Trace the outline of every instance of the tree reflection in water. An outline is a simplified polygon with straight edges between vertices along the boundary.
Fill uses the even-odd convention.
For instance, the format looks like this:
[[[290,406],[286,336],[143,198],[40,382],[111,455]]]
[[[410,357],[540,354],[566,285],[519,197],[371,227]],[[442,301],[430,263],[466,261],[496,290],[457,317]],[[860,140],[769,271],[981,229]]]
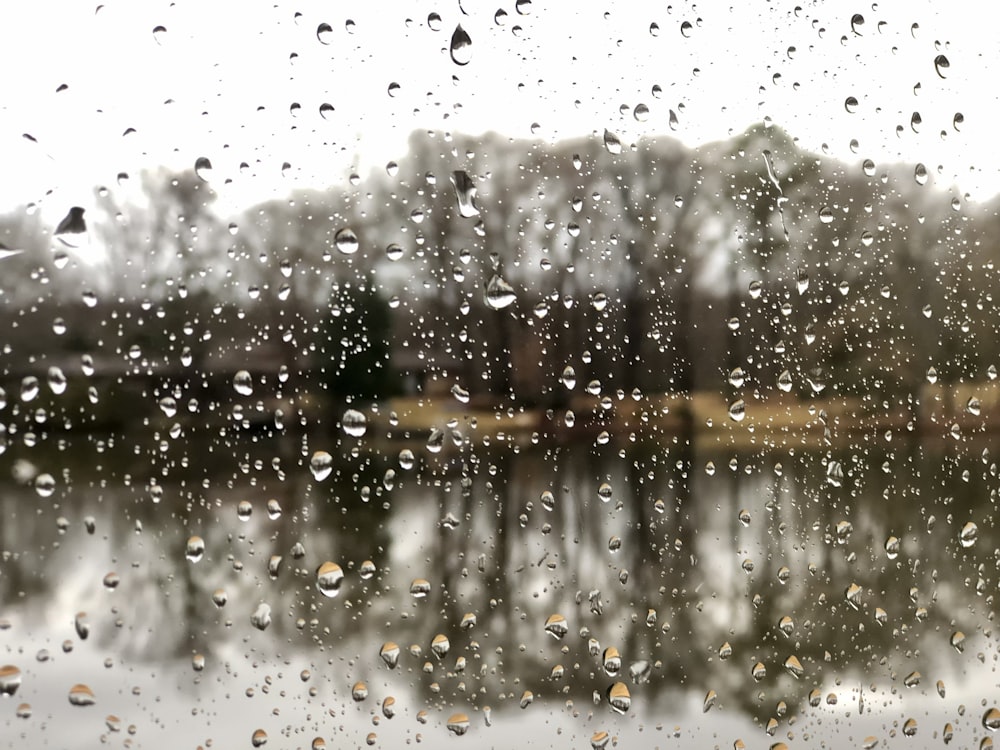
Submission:
[[[73,613],[86,610],[96,648],[137,670],[165,668],[200,654],[220,682],[241,663],[307,663],[318,693],[345,711],[351,686],[364,680],[416,711],[439,713],[515,710],[525,691],[550,708],[572,701],[570,715],[607,712],[606,690],[621,680],[650,717],[681,709],[692,723],[701,721],[701,698],[715,691],[714,713],[737,711],[763,726],[773,717],[782,732],[793,716],[804,733],[832,693],[858,709],[903,712],[900,691],[913,690],[935,699],[938,680],[950,688],[995,681],[992,610],[997,574],[991,466],[965,453],[914,443],[888,450],[723,454],[678,440],[661,444],[553,444],[522,452],[509,443],[421,457],[415,470],[400,469],[395,443],[342,458],[329,481],[313,482],[296,447],[284,445],[283,476],[273,470],[274,441],[227,441],[228,456],[196,447],[167,471],[135,460],[142,445],[106,450],[95,460],[93,444],[70,445],[55,458],[67,466],[61,490],[48,499],[9,481],[0,494],[4,556],[0,568],[6,661],[19,660],[21,671],[70,670],[71,665],[28,664],[37,652],[72,638]],[[342,566],[347,579],[333,598],[318,590],[315,571],[327,560]],[[205,539],[206,555],[195,564],[184,558],[185,543],[192,534]],[[262,601],[272,608],[272,624],[262,632],[250,626],[250,616]],[[391,672],[378,656],[387,640],[400,644],[400,664]],[[979,525],[975,545],[962,548],[957,532],[970,519]],[[568,632],[555,640],[544,626],[552,614],[564,617]],[[840,461],[844,477],[839,487],[827,477],[829,461]],[[431,584],[422,599],[410,593],[414,578]],[[122,579],[115,591],[101,585],[110,570]],[[621,656],[620,671],[602,657],[613,647]],[[249,501],[254,511],[244,520],[236,513],[239,501]],[[955,630],[966,634],[961,653],[949,644]],[[890,535],[899,538],[898,557],[885,550]],[[189,698],[181,691],[161,699],[183,705]],[[855,603],[844,596],[851,583],[861,588]],[[364,562],[375,564],[371,579],[359,574]],[[226,591],[226,606],[212,604],[219,589]]]

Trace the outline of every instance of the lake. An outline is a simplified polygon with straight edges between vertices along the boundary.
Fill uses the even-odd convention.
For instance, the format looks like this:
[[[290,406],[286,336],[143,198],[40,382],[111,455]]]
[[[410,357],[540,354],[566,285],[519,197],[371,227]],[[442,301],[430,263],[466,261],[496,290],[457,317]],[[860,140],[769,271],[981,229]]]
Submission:
[[[941,747],[949,724],[957,747],[981,746],[990,696],[1000,695],[994,618],[1000,542],[996,521],[997,470],[987,443],[857,439],[852,448],[734,452],[666,436],[661,442],[514,443],[478,437],[434,454],[421,442],[383,442],[343,435],[268,436],[193,429],[181,437],[146,430],[112,437],[73,435],[10,445],[0,460],[0,689],[0,744],[7,747],[381,747],[462,742],[492,747],[741,747]]]

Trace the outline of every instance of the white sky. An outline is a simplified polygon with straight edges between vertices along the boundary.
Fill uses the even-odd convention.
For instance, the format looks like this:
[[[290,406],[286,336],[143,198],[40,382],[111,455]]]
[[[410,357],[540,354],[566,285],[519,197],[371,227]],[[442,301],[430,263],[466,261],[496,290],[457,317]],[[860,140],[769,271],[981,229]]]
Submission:
[[[946,186],[954,183],[978,201],[1000,191],[1000,172],[992,161],[1000,110],[995,84],[1000,68],[1000,48],[986,3],[894,0],[875,4],[797,1],[684,3],[534,1],[522,16],[512,0],[448,2],[255,2],[248,0],[108,1],[101,7],[78,0],[37,0],[0,9],[5,35],[0,54],[5,74],[0,89],[0,158],[6,177],[0,188],[0,208],[35,201],[56,222],[70,204],[89,205],[92,185],[113,184],[119,171],[136,177],[144,166],[191,167],[200,155],[211,159],[223,209],[286,194],[295,187],[322,187],[402,156],[406,137],[416,127],[477,133],[490,129],[529,139],[537,122],[537,137],[551,140],[612,130],[626,138],[669,133],[691,145],[727,137],[768,116],[814,151],[827,143],[830,154],[852,161],[921,161]],[[471,63],[455,66],[446,49],[459,21],[473,39]],[[935,74],[934,57],[943,52],[951,63],[945,80]],[[321,44],[315,32],[323,21],[333,27],[331,44]],[[650,107],[648,121],[636,122],[630,109],[641,102]],[[428,27],[428,14],[433,11],[443,18],[439,31]],[[865,16],[858,36],[850,27],[853,13]],[[669,109],[679,112],[677,132],[668,129]],[[924,123],[916,134],[908,123],[916,110]],[[961,133],[951,126],[956,111],[965,115]],[[854,115],[844,109],[848,95],[860,102]],[[318,114],[324,101],[336,109],[328,120]],[[503,26],[493,20],[498,7],[508,12]],[[684,20],[694,24],[687,38],[680,31]],[[401,86],[394,97],[386,92],[391,81]],[[294,101],[302,105],[296,117],[288,109]],[[168,31],[154,39],[158,24]]]

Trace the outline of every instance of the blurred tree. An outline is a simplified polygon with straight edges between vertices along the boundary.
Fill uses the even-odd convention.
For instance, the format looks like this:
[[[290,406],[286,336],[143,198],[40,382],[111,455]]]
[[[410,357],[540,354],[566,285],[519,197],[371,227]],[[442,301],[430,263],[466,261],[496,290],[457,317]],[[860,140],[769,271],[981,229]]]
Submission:
[[[400,388],[391,366],[391,317],[387,302],[374,287],[348,283],[337,286],[331,298],[329,312],[324,322],[325,342],[321,349],[322,359],[319,365],[326,388],[339,399],[348,396],[364,400],[382,399],[397,394]]]

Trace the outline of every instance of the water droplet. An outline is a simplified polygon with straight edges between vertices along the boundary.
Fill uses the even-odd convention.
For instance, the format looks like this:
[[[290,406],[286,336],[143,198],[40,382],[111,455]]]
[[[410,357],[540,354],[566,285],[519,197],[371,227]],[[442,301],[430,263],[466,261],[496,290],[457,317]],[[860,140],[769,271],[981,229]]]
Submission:
[[[617,155],[622,153],[623,148],[619,136],[606,128],[604,131],[603,139],[605,147],[609,153]]]
[[[412,581],[409,590],[412,596],[417,599],[424,599],[431,591],[431,583],[425,579],[417,578]]]
[[[57,226],[54,235],[65,247],[78,248],[85,244],[87,226],[84,217],[85,210],[77,205],[70,208],[68,213]]]
[[[0,695],[5,696],[12,696],[16,693],[22,682],[22,673],[16,666],[8,664],[0,667]]]
[[[444,634],[436,634],[432,640],[431,645],[431,651],[440,659],[447,655],[447,654],[450,649],[450,640]]]
[[[859,604],[862,588],[857,584],[852,582],[845,591],[845,598],[849,605],[856,610],[859,608]]]
[[[271,609],[269,605],[261,602],[251,615],[250,619],[251,625],[259,630],[263,631],[267,629],[271,623]]]
[[[610,734],[606,731],[601,730],[594,733],[591,737],[591,745],[593,750],[605,750],[611,738]]]
[[[784,667],[791,675],[797,679],[804,675],[804,669],[798,658],[794,655],[790,655],[784,662]]]
[[[849,113],[855,113],[858,107],[858,100],[854,96],[850,96],[845,99],[844,107],[845,105],[845,110]]]
[[[616,675],[620,670],[622,661],[621,656],[617,648],[610,646],[603,651],[602,658],[602,662],[606,673],[612,676]]]
[[[904,686],[908,688],[914,687],[920,683],[922,677],[919,671],[913,671],[906,676],[903,681]]]
[[[449,731],[458,736],[466,734],[470,726],[470,721],[468,716],[463,713],[456,713],[449,717],[446,726]]]
[[[993,732],[1000,731],[1000,710],[996,707],[990,707],[984,714],[982,720],[983,727],[989,731]]]
[[[239,370],[233,377],[232,385],[234,389],[239,395],[246,396],[251,396],[253,392],[253,384],[251,374],[246,370]]]
[[[965,524],[961,530],[959,536],[960,545],[964,548],[972,547],[975,543],[978,535],[978,528],[976,524],[970,521]]]
[[[703,712],[706,713],[714,706],[717,700],[717,692],[711,689],[706,693],[703,703]]]
[[[335,245],[338,251],[345,255],[352,255],[358,251],[359,247],[359,241],[357,236],[353,230],[345,227],[337,231],[335,235]]]
[[[922,186],[926,184],[928,180],[928,173],[926,167],[923,163],[918,163],[914,169],[914,179],[917,184]]]
[[[320,565],[316,575],[317,579],[316,583],[319,590],[323,595],[329,598],[335,598],[340,592],[342,583],[344,579],[344,574],[341,567],[335,563],[328,561]]]
[[[732,403],[729,407],[728,412],[731,419],[736,422],[741,422],[745,417],[746,406],[744,401],[741,399]]]
[[[943,79],[946,77],[945,73],[950,67],[950,62],[946,56],[941,53],[934,58],[934,65],[936,73]]]
[[[864,25],[865,21],[864,17],[860,14],[854,14],[851,19],[850,22],[852,32],[860,36],[861,32],[859,31],[860,27]]]
[[[902,730],[904,735],[910,737],[915,736],[918,730],[918,726],[916,720],[911,717],[904,722]]]
[[[498,310],[508,307],[516,300],[516,296],[513,287],[504,280],[498,275],[494,274],[486,287],[485,302],[491,309]]]
[[[793,386],[792,376],[788,370],[784,370],[779,376],[777,381],[777,385],[780,390],[787,393],[791,391]]]
[[[445,437],[445,433],[441,430],[435,427],[431,431],[426,443],[427,451],[433,454],[440,453],[444,446]]]
[[[809,283],[809,274],[804,268],[800,267],[797,271],[796,278],[796,288],[799,295],[803,294],[808,289]]]
[[[360,438],[366,433],[367,427],[367,419],[363,413],[354,409],[349,409],[344,412],[341,421],[342,428],[346,434],[352,437]]]
[[[190,562],[195,563],[199,562],[203,557],[206,547],[204,540],[199,536],[194,535],[187,540],[185,551],[185,556]]]
[[[355,702],[363,702],[369,695],[369,690],[366,683],[359,681],[352,686],[352,697]]]
[[[950,637],[950,644],[960,653],[964,651],[964,646],[966,638],[965,634],[961,631],[955,630]]]
[[[115,590],[120,584],[120,576],[115,572],[109,572],[103,577],[102,583],[107,590]]]
[[[607,697],[610,707],[617,713],[624,715],[630,709],[631,703],[631,698],[630,693],[626,685],[622,682],[615,682],[607,689]]]
[[[544,627],[545,631],[557,639],[562,639],[568,632],[568,625],[563,615],[559,614],[552,614],[547,620]]]
[[[82,683],[71,686],[68,697],[70,704],[76,706],[90,706],[96,704],[96,698],[91,688],[85,684]]]
[[[196,175],[202,180],[207,182],[211,178],[213,167],[209,158],[202,156],[197,158],[194,167]]]
[[[323,481],[333,472],[333,458],[327,451],[315,451],[310,460],[310,469],[313,476],[317,481]]]
[[[897,537],[890,535],[887,539],[884,546],[887,558],[890,560],[894,560],[897,558],[900,551],[900,541]]]
[[[453,62],[457,65],[462,66],[466,65],[471,61],[472,55],[472,39],[459,23],[456,27],[451,38],[450,47],[450,55]]]
[[[222,608],[227,603],[228,595],[224,589],[216,589],[212,594],[212,601],[217,607]]]
[[[152,29],[152,33],[154,40],[158,44],[162,44],[167,31],[166,27],[162,25],[157,25]]]
[[[400,647],[395,643],[391,641],[387,641],[381,646],[379,654],[384,663],[391,669],[395,668],[398,663],[400,652]]]
[[[454,188],[460,215],[465,218],[470,218],[476,216],[480,213],[478,208],[475,203],[477,190],[474,182],[467,172],[460,170],[452,171],[451,177],[451,181]]]
[[[740,388],[744,385],[746,378],[745,372],[741,367],[737,367],[729,372],[729,383],[736,388]]]
[[[400,467],[404,470],[408,470],[412,469],[415,463],[415,457],[412,451],[404,448],[400,451],[398,459]]]
[[[396,702],[395,698],[391,696],[387,696],[382,703],[382,714],[388,719],[392,719],[396,713],[396,707],[395,709]]]
[[[758,661],[752,666],[751,670],[751,674],[754,680],[758,682],[762,680],[766,675],[766,668],[763,663]]]
[[[256,748],[261,747],[267,743],[268,739],[267,733],[262,729],[258,729],[253,732],[251,739],[252,746]]]

